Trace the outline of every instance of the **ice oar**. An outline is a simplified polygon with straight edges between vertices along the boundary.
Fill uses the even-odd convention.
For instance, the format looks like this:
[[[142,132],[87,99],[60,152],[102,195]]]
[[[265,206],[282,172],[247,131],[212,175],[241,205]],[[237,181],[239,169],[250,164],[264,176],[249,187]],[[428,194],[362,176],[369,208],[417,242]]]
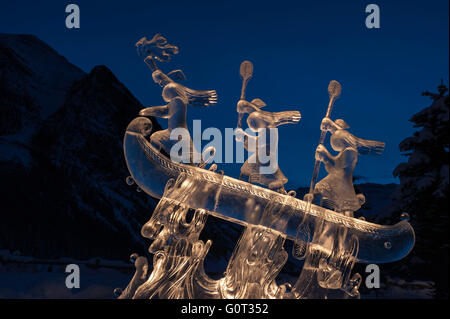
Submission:
[[[241,63],[240,68],[240,75],[242,80],[242,84],[240,100],[244,100],[245,99],[246,89],[248,82],[251,78],[253,74],[253,65],[250,61],[246,60]],[[242,113],[240,112],[239,111],[238,122],[238,128],[241,128],[242,117]]]
[[[328,90],[329,98],[329,102],[325,118],[329,118],[336,99],[340,96],[341,92],[341,84],[337,81],[333,80],[329,82]],[[321,162],[315,159],[315,163],[313,173],[311,180],[309,192],[309,202],[313,201],[312,197],[317,180]],[[319,141],[319,145],[323,145],[327,132],[326,130],[322,130]]]
[[[303,259],[307,251],[307,242],[299,239],[312,236],[311,229],[309,229],[303,221],[301,225],[298,226],[297,230],[296,239],[294,242],[293,252],[293,256],[298,259]],[[329,118],[335,101],[341,94],[341,86],[338,81],[332,80],[329,84],[328,88],[329,100],[328,106],[325,118]],[[311,180],[309,192],[306,197],[307,205],[305,210],[307,215],[310,213],[312,202],[314,198],[314,190],[317,180],[321,162],[317,160],[315,162],[313,173]],[[321,133],[319,141],[319,145],[323,145],[327,132],[326,130],[321,130]]]

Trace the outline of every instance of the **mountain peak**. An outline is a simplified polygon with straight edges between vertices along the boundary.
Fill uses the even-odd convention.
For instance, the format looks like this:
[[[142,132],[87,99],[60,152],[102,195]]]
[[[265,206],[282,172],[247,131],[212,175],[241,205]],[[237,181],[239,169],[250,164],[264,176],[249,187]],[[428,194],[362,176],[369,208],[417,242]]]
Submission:
[[[98,65],[93,68],[89,74],[90,77],[101,82],[119,82],[115,75],[112,72],[109,68],[104,65]]]
[[[37,67],[34,62],[38,59],[45,57],[56,59],[55,63],[62,64],[66,64],[75,71],[75,70],[79,73],[84,73],[81,69],[70,63],[65,57],[61,55],[55,50],[46,43],[34,35],[28,34],[10,34],[0,33],[0,47],[7,47],[15,51],[19,55],[27,60],[26,62],[33,65],[35,67]]]
[[[0,190],[4,195],[3,210],[16,212],[13,216],[0,224],[0,249],[4,243],[1,238],[8,238],[8,247],[43,256],[60,255],[70,250],[72,255],[84,258],[100,253],[117,257],[128,253],[131,246],[144,249],[139,230],[148,217],[148,213],[155,203],[125,183],[125,177],[129,175],[123,155],[122,139],[128,123],[137,116],[142,105],[105,65],[96,66],[87,74],[72,64],[35,36],[0,34],[0,108],[2,112],[0,119],[0,156],[2,179]],[[69,242],[59,241],[55,242],[55,238],[70,238]],[[22,226],[25,219],[32,230]],[[154,120],[154,128],[158,129],[158,123]]]
[[[139,111],[142,107],[140,102],[135,98],[125,85],[121,83],[109,68],[103,65],[99,65],[94,67],[89,73],[73,84],[66,97],[64,104],[61,109],[61,111],[66,108],[72,109],[77,113],[84,112],[85,115],[89,114],[93,117],[102,117],[102,121],[110,114],[117,112],[130,116],[137,115]]]
[[[40,118],[44,119],[56,111],[62,104],[65,98],[65,94],[74,82],[82,78],[86,73],[71,63],[48,45],[35,36],[31,35],[0,34],[0,83],[2,91],[8,91],[10,96],[14,95],[17,98],[27,96],[26,100],[32,101],[38,112]],[[22,118],[27,118],[27,110],[26,105],[18,105],[13,107],[22,111]],[[27,126],[27,123],[22,123],[23,126]]]

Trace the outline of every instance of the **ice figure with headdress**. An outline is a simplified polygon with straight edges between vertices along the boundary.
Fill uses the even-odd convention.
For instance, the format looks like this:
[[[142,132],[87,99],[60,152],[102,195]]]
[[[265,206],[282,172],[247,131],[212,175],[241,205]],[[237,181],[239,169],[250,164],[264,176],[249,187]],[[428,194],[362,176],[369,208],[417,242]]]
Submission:
[[[177,161],[187,163],[193,163],[193,156],[196,152],[187,127],[186,119],[187,105],[202,107],[206,107],[211,105],[217,103],[217,95],[215,90],[192,90],[176,81],[187,80],[182,70],[175,70],[166,74],[157,67],[154,60],[165,62],[169,61],[172,54],[178,54],[178,47],[168,44],[165,38],[158,34],[150,40],[143,38],[136,43],[138,53],[152,70],[152,77],[154,82],[162,87],[162,98],[167,104],[159,106],[148,107],[140,111],[140,116],[153,116],[168,119],[168,128],[154,133],[151,136],[150,141],[157,149],[169,155],[173,161]],[[187,135],[180,140],[179,136],[171,136],[175,129],[183,129],[180,132]],[[173,151],[172,147],[177,143],[180,150],[190,150],[181,154]],[[179,145],[184,142],[187,145]]]
[[[324,163],[325,169],[328,174],[314,186],[314,193],[320,200],[320,204],[346,216],[353,217],[353,213],[361,207],[365,201],[364,195],[355,193],[353,182],[353,174],[359,155],[372,154],[381,154],[384,149],[384,143],[358,138],[346,130],[350,127],[343,119],[333,121],[327,116],[321,122],[321,132],[331,132],[330,142],[332,149],[338,153],[334,157],[321,142],[317,148],[315,155],[316,161]],[[303,272],[298,282],[303,285],[302,291],[306,291],[311,296],[327,296],[329,289],[335,292],[340,290],[344,292],[344,296],[359,297],[358,287],[361,282],[361,276],[356,272],[351,278],[351,273],[359,247],[358,239],[349,235],[346,226],[332,226],[322,222],[316,224],[314,231],[314,237],[309,248],[309,254],[305,262],[307,268],[313,270]],[[306,278],[316,276],[318,286],[305,285]]]
[[[288,285],[277,285],[275,279],[289,257],[283,247],[286,238],[280,232],[285,227],[284,222],[289,219],[290,210],[286,208],[286,204],[292,200],[292,196],[287,196],[282,202],[272,201],[264,207],[249,197],[245,203],[245,213],[250,216],[257,216],[262,211],[260,218],[254,218],[254,225],[247,224],[238,242],[230,259],[224,276],[219,282],[219,290],[222,298],[282,298]],[[243,79],[243,88],[240,99],[237,104],[238,120],[238,127],[236,131],[236,140],[244,143],[244,148],[253,153],[242,166],[240,179],[248,176],[248,182],[261,184],[282,194],[286,194],[284,187],[287,179],[278,166],[277,150],[278,146],[278,125],[299,122],[301,116],[299,111],[270,112],[260,110],[267,105],[259,98],[250,101],[245,100],[245,88],[248,80],[253,72],[253,66],[250,61],[244,61],[241,65],[241,75]],[[248,113],[247,124],[249,129],[245,132],[241,127],[243,116]],[[271,229],[273,225],[277,225],[278,231]]]
[[[244,176],[248,177],[248,181],[252,183],[258,183],[266,186],[273,190],[285,193],[284,186],[288,180],[281,170],[278,165],[277,151],[278,145],[278,131],[277,127],[284,124],[297,123],[301,117],[300,112],[296,111],[272,112],[262,111],[260,108],[266,105],[261,99],[255,99],[251,102],[240,100],[238,104],[239,113],[248,113],[247,123],[249,128],[255,135],[250,134],[239,128],[237,130],[237,139],[244,139],[244,147],[250,151],[254,150],[254,153],[250,155],[241,168],[241,178]]]
[[[341,119],[333,121],[329,118],[324,118],[321,124],[321,130],[331,132],[330,142],[332,149],[339,153],[334,157],[322,144],[317,147],[315,156],[317,160],[323,162],[328,175],[316,184],[314,191],[315,194],[319,194],[324,205],[336,211],[352,216],[354,211],[358,210],[365,201],[364,194],[356,194],[353,185],[353,173],[358,159],[358,155],[372,154],[377,155],[381,154],[384,149],[384,143],[375,141],[361,139],[347,131],[349,127],[347,123]]]
[[[244,147],[249,151],[255,152],[250,155],[241,168],[241,178],[245,175],[250,183],[258,183],[266,186],[271,189],[282,193],[286,193],[284,186],[288,180],[281,170],[278,165],[278,131],[277,127],[284,124],[294,124],[299,122],[301,115],[299,111],[271,112],[260,110],[267,105],[261,99],[257,98],[249,102],[243,99],[239,100],[237,104],[237,110],[240,116],[239,121],[242,121],[242,114],[248,114],[247,120],[247,124],[252,133],[257,135],[250,134],[238,127],[236,131],[236,139],[244,142]]]

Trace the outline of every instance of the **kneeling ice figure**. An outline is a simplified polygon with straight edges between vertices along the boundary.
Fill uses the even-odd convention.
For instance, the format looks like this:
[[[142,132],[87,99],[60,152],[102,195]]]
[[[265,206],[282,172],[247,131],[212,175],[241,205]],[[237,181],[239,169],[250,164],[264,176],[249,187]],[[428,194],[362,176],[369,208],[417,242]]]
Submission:
[[[266,105],[261,99],[255,99],[250,102],[243,100],[238,101],[237,109],[240,114],[248,113],[247,124],[251,131],[257,133],[257,137],[244,132],[240,127],[236,131],[236,138],[238,141],[243,139],[245,148],[250,151],[255,151],[245,162],[241,168],[241,176],[247,176],[249,182],[262,184],[277,192],[286,193],[284,185],[288,180],[279,167],[277,158],[278,138],[278,131],[277,127],[284,124],[297,123],[301,119],[301,115],[299,111],[270,112],[260,110]],[[261,159],[266,156],[267,161]]]
[[[163,151],[167,154],[171,154],[171,150],[174,145],[181,142],[179,140],[171,138],[171,134],[174,129],[183,128],[185,132],[189,132],[186,122],[187,105],[192,105],[204,107],[215,104],[217,100],[217,96],[214,90],[200,91],[190,89],[176,82],[159,69],[152,72],[153,81],[163,87],[162,96],[165,102],[169,103],[165,105],[149,107],[140,111],[140,116],[154,116],[168,119],[168,129],[153,133],[150,138],[150,142],[158,149]],[[192,156],[195,151],[192,140],[189,135],[189,140],[182,140],[189,145],[182,149],[189,149],[190,151],[188,162],[193,163]],[[185,77],[181,70],[177,70],[176,73],[179,77]],[[187,154],[182,154],[182,161],[187,162],[184,158]],[[171,159],[176,161],[178,159]]]
[[[168,128],[154,133],[150,136],[150,141],[158,150],[167,153],[164,155],[171,155],[171,160],[178,162],[193,163],[193,156],[196,152],[186,124],[186,117],[187,105],[191,105],[203,107],[209,106],[217,103],[217,94],[215,90],[194,90],[175,82],[181,80],[186,80],[184,73],[180,70],[175,70],[166,74],[157,67],[155,60],[162,62],[168,62],[172,54],[178,54],[178,47],[168,44],[166,39],[158,33],[151,40],[147,40],[145,37],[141,39],[136,43],[137,53],[141,56],[152,71],[152,75],[153,81],[163,87],[162,94],[163,100],[169,104],[158,106],[148,107],[140,111],[140,116],[153,116],[168,119]],[[173,146],[178,143],[184,143],[182,150],[189,150],[188,154],[178,154],[175,152],[171,152]],[[183,129],[183,134],[188,134],[187,138],[183,135],[181,140],[171,138],[172,132],[178,128]]]
[[[364,195],[360,194],[356,195],[353,184],[353,172],[355,168],[359,154],[362,155],[370,154],[379,155],[383,152],[385,143],[381,142],[361,139],[346,131],[349,127],[347,123],[341,119],[334,121],[328,118],[324,118],[321,124],[321,129],[331,132],[330,143],[333,150],[339,152],[335,157],[322,145],[319,145],[315,155],[316,159],[324,163],[328,175],[315,185],[314,193],[322,195],[322,202],[334,210],[351,216],[354,211],[358,210],[365,201]]]

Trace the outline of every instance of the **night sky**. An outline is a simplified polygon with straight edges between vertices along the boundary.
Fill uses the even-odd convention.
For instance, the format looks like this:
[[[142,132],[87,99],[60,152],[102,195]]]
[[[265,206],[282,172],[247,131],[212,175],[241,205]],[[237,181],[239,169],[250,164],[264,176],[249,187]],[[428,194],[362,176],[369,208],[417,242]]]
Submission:
[[[179,46],[180,52],[169,64],[160,65],[164,71],[182,68],[187,77],[186,85],[194,89],[217,89],[220,103],[208,109],[190,108],[188,125],[192,126],[192,120],[202,118],[202,127],[235,127],[237,122],[236,103],[240,95],[241,83],[238,72],[240,63],[247,58],[254,63],[254,75],[248,86],[247,99],[260,98],[267,103],[266,111],[300,110],[303,119],[296,125],[280,126],[279,162],[281,168],[289,180],[287,190],[309,184],[314,163],[314,152],[320,135],[319,126],[328,104],[327,86],[330,80],[339,80],[343,88],[332,114],[332,119],[343,118],[350,126],[350,131],[359,137],[387,142],[386,149],[381,157],[364,156],[359,158],[355,174],[365,177],[360,182],[396,182],[391,173],[396,165],[405,159],[398,150],[399,142],[413,133],[414,129],[408,120],[412,115],[430,104],[429,98],[420,96],[424,90],[435,91],[442,77],[448,84],[449,55],[448,30],[448,0],[418,1],[274,1],[266,2],[234,1],[128,1],[74,1],[81,9],[81,29],[70,29],[65,28],[65,6],[72,2],[58,1],[2,1],[0,5],[0,33],[34,34],[54,48],[71,62],[88,72],[96,65],[103,64],[110,68],[116,75],[144,105],[162,105],[161,90],[151,79],[151,73],[136,53],[134,45],[143,35],[149,38],[160,32],[172,44]],[[365,25],[365,6],[370,3],[377,3],[381,10],[381,29],[367,29]],[[239,164],[220,164],[227,175],[238,176]],[[166,120],[159,120],[162,125],[166,126]]]

